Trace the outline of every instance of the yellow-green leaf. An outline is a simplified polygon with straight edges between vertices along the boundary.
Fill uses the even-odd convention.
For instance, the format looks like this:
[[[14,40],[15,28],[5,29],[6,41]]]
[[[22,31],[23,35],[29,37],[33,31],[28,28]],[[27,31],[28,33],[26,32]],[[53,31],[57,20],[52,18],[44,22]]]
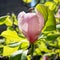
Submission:
[[[13,48],[6,46],[4,46],[3,52],[3,56],[9,56],[13,53],[18,50],[18,47]]]
[[[40,46],[40,50],[45,52],[49,52],[49,49],[48,51],[47,47],[44,42],[41,42]]]
[[[18,22],[15,14],[13,12],[12,15],[13,23],[16,25],[18,25]]]
[[[8,26],[12,26],[12,23],[13,25],[11,18],[10,20],[10,16],[7,16],[6,21],[5,19],[5,24]]]
[[[54,16],[54,12],[50,10],[48,10],[48,19],[43,30],[44,31],[51,31],[56,30],[56,21]]]
[[[33,0],[23,0],[23,2],[28,3],[29,3]]]
[[[45,5],[46,6],[51,10],[53,11],[56,7],[56,4],[52,2],[46,2]]]
[[[57,5],[60,1],[60,0],[53,0]]]
[[[0,17],[0,25],[4,24],[7,17],[8,16],[4,16]]]
[[[3,32],[2,32],[1,36],[5,37],[6,38],[6,42],[7,44],[13,42],[19,42],[21,39],[18,35],[16,31],[12,30],[8,30],[10,29],[7,30]]]
[[[35,7],[44,17],[45,23],[47,20],[48,15],[47,11],[47,7],[46,7],[42,4],[37,4],[37,6]]]

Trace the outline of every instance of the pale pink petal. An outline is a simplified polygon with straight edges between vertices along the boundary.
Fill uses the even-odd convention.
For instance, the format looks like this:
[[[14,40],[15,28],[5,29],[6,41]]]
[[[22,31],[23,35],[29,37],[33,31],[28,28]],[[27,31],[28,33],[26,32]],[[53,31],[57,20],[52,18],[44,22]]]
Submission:
[[[23,34],[27,37],[30,42],[30,43],[34,43],[37,39],[39,34],[40,34],[42,29],[44,25],[44,16],[43,18],[42,14],[40,14],[37,10],[37,13],[29,13],[21,12],[18,16],[18,24],[20,29],[22,29]],[[20,20],[21,20],[21,21],[20,22]]]

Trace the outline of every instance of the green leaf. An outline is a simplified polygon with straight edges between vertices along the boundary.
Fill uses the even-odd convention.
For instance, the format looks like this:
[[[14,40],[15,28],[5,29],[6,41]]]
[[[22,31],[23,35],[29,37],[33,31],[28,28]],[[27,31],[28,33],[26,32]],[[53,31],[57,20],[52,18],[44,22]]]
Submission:
[[[3,46],[0,46],[0,56],[3,55]]]
[[[46,7],[42,4],[37,4],[37,6],[35,7],[44,17],[45,23],[47,20],[48,15],[47,11],[47,7]]]
[[[12,26],[12,24],[13,24],[11,19],[10,16],[7,16],[6,21],[5,19],[5,24],[8,26]]]
[[[54,12],[50,10],[48,10],[48,19],[44,28],[43,31],[51,31],[56,30],[56,21],[54,16]]]
[[[1,37],[2,36],[6,38],[6,44],[8,44],[12,42],[20,42],[21,38],[20,38],[15,30],[12,31],[12,30],[7,29],[7,30],[1,33]]]
[[[23,0],[23,2],[27,3],[31,3],[33,1],[31,0]]]
[[[41,41],[40,48],[40,50],[45,52],[49,52],[49,49],[48,51],[47,47],[44,42]]]
[[[9,56],[14,53],[14,52],[18,50],[19,46],[17,47],[12,48],[8,46],[4,46],[3,49],[3,56]]]
[[[15,14],[13,12],[12,14],[13,24],[18,25],[18,22]]]
[[[12,26],[12,22],[9,15],[5,16],[0,17],[0,25],[5,24],[8,26]]]
[[[9,60],[20,60],[21,59],[21,55],[23,52],[23,50],[19,50],[15,52],[11,55]]]
[[[57,5],[60,1],[60,0],[53,0]]]
[[[56,38],[60,36],[59,34],[51,34],[47,36],[46,39],[47,40],[51,40],[52,41],[58,39]]]
[[[27,54],[28,50],[24,51],[23,50],[19,50],[17,51],[11,55],[9,60],[26,60],[27,58]]]
[[[60,24],[57,24],[56,27],[57,30],[60,31]]]
[[[22,42],[16,42],[14,43],[10,43],[8,46],[12,48],[19,46],[21,43]]]
[[[21,56],[21,60],[27,60],[27,54],[28,50],[27,50],[23,52]]]
[[[40,0],[40,3],[45,3],[47,1],[44,0]]]
[[[20,46],[19,47],[19,49],[27,49],[29,45],[29,42],[26,40],[21,40],[23,41],[12,43],[11,42],[8,46],[12,48]]]
[[[56,4],[52,2],[46,2],[44,5],[48,7],[50,10],[54,11],[56,7]]]
[[[21,41],[21,44],[19,45],[19,49],[27,49],[29,46],[29,42],[27,40],[23,41],[25,40]]]
[[[4,24],[7,17],[8,16],[4,16],[0,17],[0,25]]]

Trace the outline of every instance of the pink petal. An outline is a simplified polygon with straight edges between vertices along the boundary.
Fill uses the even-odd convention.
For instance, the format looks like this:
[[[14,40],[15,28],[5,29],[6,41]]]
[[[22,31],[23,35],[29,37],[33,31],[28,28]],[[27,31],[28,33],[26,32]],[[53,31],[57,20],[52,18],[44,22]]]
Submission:
[[[37,39],[39,34],[40,34],[42,29],[44,25],[44,18],[37,10],[37,13],[29,13],[21,12],[18,16],[18,24],[20,29],[22,29],[22,31],[26,37],[27,37],[30,42],[30,43],[34,43]]]

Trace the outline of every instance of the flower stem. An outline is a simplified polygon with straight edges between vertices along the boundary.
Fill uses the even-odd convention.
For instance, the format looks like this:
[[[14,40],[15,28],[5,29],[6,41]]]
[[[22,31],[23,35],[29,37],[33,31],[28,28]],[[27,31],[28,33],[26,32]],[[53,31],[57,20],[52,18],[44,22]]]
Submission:
[[[34,44],[31,44],[31,59],[32,59],[34,51]]]

